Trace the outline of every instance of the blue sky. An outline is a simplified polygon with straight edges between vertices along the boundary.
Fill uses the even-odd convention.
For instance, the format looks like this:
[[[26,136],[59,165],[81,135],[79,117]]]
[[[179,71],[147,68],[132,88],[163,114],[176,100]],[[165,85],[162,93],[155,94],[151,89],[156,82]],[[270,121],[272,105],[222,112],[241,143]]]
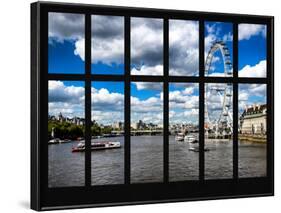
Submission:
[[[73,54],[75,47],[74,41],[69,41],[67,40],[63,42],[52,41],[52,39],[49,43],[48,48],[48,56],[49,58],[48,63],[48,67],[49,73],[62,73],[60,74],[66,73],[71,74],[83,74],[85,69],[85,64],[83,60],[78,56],[74,54]]]
[[[239,70],[241,70],[244,66],[249,65],[253,66],[254,65],[258,64],[261,60],[266,60],[266,40],[264,36],[262,35],[252,36],[249,40],[243,40],[239,41],[239,47],[238,45],[239,51],[238,59],[239,61]]]
[[[239,34],[238,53],[238,62],[239,74],[238,72],[239,77],[266,77],[266,25],[248,24],[239,24],[238,29]]]
[[[49,13],[49,40],[48,45],[49,63],[49,73],[84,73],[84,16],[80,14]],[[111,16],[92,16],[92,73],[99,74],[124,74],[124,18]],[[140,18],[131,18],[131,75],[163,75],[163,23],[162,19]],[[170,20],[170,75],[193,76],[198,75],[198,21]],[[239,24],[239,76],[246,77],[265,77],[266,65],[265,25]],[[131,83],[131,100],[133,109],[132,120],[144,118],[148,121],[149,115],[151,121],[162,122],[162,117],[161,105],[163,101],[162,85],[158,83],[135,82]],[[120,82],[94,82],[92,86],[92,97],[97,97],[95,104],[101,108],[94,113],[100,122],[111,123],[113,118],[124,119],[121,112],[124,96],[124,85]],[[74,115],[78,105],[76,101],[67,103],[61,95],[72,95],[83,104],[84,95],[81,89],[85,85],[81,82],[69,82],[65,81],[52,84],[62,100],[58,101],[58,97],[50,98],[57,101],[51,103],[53,112],[64,111],[70,116]],[[214,40],[223,40],[229,49],[232,61],[232,23],[205,22],[205,57]],[[175,112],[179,114],[184,111],[186,115],[190,113],[196,114],[196,98],[198,98],[198,85],[193,84],[180,86],[170,84],[170,97],[176,93],[180,102],[184,100],[185,104],[194,108],[183,108],[180,103],[175,102]],[[263,101],[255,93],[259,87],[259,94],[264,94],[266,88],[258,85],[241,90],[241,94],[248,93],[247,100],[243,102],[251,104]],[[218,50],[214,56],[211,68],[212,75],[221,75],[223,71],[222,58]],[[108,106],[118,109],[110,115]],[[192,94],[183,94],[187,88],[191,88]],[[186,121],[185,117],[182,117],[182,122]],[[190,105],[191,99],[195,105]],[[191,122],[197,122],[193,117]],[[72,88],[77,86],[77,90]],[[71,108],[73,103],[73,110]]]

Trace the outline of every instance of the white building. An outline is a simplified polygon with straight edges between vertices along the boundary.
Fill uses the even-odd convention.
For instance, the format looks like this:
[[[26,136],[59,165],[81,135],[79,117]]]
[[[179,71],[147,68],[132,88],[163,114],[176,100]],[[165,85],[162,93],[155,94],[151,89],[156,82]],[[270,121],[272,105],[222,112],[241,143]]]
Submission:
[[[267,114],[267,109],[266,104],[262,104],[264,105],[255,105],[251,107],[245,109],[240,118],[240,124],[241,130],[240,130],[242,134],[266,134],[267,130],[266,122]]]

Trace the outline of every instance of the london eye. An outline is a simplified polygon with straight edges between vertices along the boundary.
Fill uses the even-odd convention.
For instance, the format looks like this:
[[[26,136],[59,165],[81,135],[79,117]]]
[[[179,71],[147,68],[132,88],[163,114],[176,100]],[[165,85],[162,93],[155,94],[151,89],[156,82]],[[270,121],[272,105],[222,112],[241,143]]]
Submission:
[[[208,135],[210,133],[217,137],[223,137],[232,134],[233,130],[232,119],[232,84],[228,83],[219,84],[217,83],[210,83],[205,85],[205,131]],[[213,62],[214,56],[217,52],[220,52],[222,57],[223,67],[224,69],[220,76],[225,77],[232,77],[233,73],[232,64],[229,50],[225,42],[221,41],[215,41],[211,46],[208,52],[205,63],[205,76],[212,76],[212,72],[211,67]],[[212,102],[211,98],[215,97],[219,97],[219,106],[217,110],[218,112],[215,117],[210,115],[213,113],[212,106]]]

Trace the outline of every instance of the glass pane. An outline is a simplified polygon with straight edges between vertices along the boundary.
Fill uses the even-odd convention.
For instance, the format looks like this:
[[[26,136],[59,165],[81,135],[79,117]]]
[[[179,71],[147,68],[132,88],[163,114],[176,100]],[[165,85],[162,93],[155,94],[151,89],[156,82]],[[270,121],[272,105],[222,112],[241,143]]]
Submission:
[[[233,42],[232,23],[214,22],[205,22],[205,76],[228,77],[232,77],[233,75],[232,62]]]
[[[84,36],[84,15],[80,14],[60,13],[52,13],[54,12],[48,14],[49,19],[48,34],[48,73],[73,73],[78,74],[84,73],[84,45],[85,41]]]
[[[233,144],[232,140],[233,134],[233,121],[232,123],[233,116],[233,112],[232,93],[233,89],[232,84],[225,84],[209,83],[205,85],[205,179],[212,179],[233,178]]]
[[[267,130],[267,116],[266,93],[266,84],[239,84],[239,151],[239,177],[255,177],[266,176],[266,165],[267,153],[266,148],[267,136],[266,138]]]
[[[198,84],[186,83],[170,83],[169,88],[169,130],[170,134],[169,141],[169,181],[197,180],[199,172],[199,157],[198,152],[195,151],[199,149],[199,118],[198,114],[199,100]]]
[[[239,68],[238,77],[266,77],[266,48],[266,25],[250,24],[239,24],[238,32],[239,36],[238,54]]]
[[[131,183],[158,182],[163,182],[163,107],[162,92],[163,84],[161,83],[133,82],[135,83],[131,83]]]
[[[48,115],[49,113],[48,122],[48,183],[49,187],[83,186],[85,177],[84,168],[85,170],[84,159],[85,159],[84,152],[75,153],[72,149],[80,143],[83,143],[84,132],[85,128],[84,109],[84,83],[79,81],[75,82],[69,81],[49,81],[49,94]]]
[[[92,45],[91,49],[92,55],[92,73],[97,74],[124,74],[124,18],[117,16],[110,16],[94,15],[91,17],[92,21]]]
[[[91,142],[92,150],[92,154],[91,158],[92,162],[92,185],[119,184],[124,184],[124,82],[92,82],[92,123],[91,130],[92,138]]]
[[[176,76],[199,76],[199,26],[198,21],[174,20],[169,20],[169,74]]]
[[[141,18],[131,18],[131,75],[163,75],[163,19]]]

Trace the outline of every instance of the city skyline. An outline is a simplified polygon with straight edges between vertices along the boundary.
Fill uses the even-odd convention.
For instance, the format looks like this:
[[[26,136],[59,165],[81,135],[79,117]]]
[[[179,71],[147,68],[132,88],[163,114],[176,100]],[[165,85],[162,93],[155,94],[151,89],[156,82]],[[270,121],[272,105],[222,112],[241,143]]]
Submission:
[[[59,115],[50,115],[49,113],[48,117],[49,121],[57,121],[62,123],[64,122],[73,124],[81,126],[85,125],[85,118],[77,117],[66,117],[61,113],[57,114]],[[138,120],[138,121],[131,123],[131,128],[134,129],[143,129],[147,128],[156,129],[163,129],[163,124],[156,124],[152,122],[148,123],[143,122],[142,120]],[[101,123],[98,123],[96,120],[92,119],[92,125],[96,124],[101,127],[111,127],[114,129],[118,129],[123,130],[124,128],[124,122],[122,121],[117,120],[112,123],[105,125]],[[169,124],[169,128],[172,129],[180,129],[188,127],[197,128],[198,128],[198,124],[190,123],[184,122],[186,123],[178,123],[174,122]]]

